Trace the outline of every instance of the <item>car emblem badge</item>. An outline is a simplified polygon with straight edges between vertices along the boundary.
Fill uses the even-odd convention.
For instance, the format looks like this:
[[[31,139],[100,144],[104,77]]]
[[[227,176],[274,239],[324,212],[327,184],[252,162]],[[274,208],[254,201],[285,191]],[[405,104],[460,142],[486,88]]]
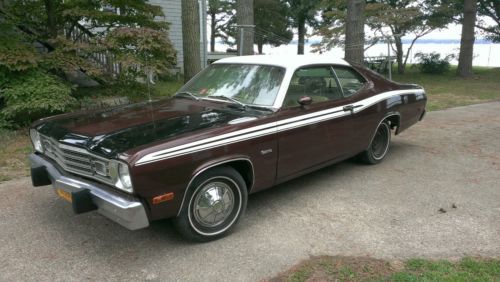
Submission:
[[[271,149],[264,149],[266,150],[262,150],[259,152],[263,155],[267,154],[272,153],[273,150]]]

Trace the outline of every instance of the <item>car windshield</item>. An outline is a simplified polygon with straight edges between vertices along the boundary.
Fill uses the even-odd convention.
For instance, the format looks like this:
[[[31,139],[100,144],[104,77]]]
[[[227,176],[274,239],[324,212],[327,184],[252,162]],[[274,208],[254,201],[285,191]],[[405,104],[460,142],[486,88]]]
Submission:
[[[273,66],[241,64],[213,64],[201,72],[192,80],[178,91],[178,93],[188,93],[196,96],[200,98],[206,98],[221,99],[249,105],[272,106],[278,93],[285,72],[284,68]]]

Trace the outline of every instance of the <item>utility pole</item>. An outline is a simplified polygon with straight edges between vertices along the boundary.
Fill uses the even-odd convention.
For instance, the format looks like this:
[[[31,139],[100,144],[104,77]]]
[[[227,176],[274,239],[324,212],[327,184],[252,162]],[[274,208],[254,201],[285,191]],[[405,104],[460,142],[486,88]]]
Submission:
[[[200,33],[202,37],[201,40],[203,46],[202,47],[202,56],[201,56],[203,61],[201,65],[201,68],[205,68],[207,65],[207,13],[207,0],[201,0],[201,17],[200,15],[201,27],[202,31]]]
[[[388,76],[389,80],[392,80],[392,67],[391,58],[391,53],[390,48],[391,50],[391,44],[390,39],[391,38],[387,37],[387,43],[388,53],[387,58],[388,72]]]
[[[252,29],[256,26],[254,25],[236,25],[237,29],[238,27],[240,31],[240,37],[238,47],[238,55],[241,56],[246,55],[248,54],[244,54],[244,47],[242,46],[246,46],[244,44],[245,35],[244,37],[245,29],[248,28],[252,28]],[[251,45],[253,48],[253,41]]]

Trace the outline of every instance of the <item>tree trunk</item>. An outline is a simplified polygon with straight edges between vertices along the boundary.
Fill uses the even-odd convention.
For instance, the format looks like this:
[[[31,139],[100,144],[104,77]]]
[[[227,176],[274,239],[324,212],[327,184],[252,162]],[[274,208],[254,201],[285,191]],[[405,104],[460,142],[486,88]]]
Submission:
[[[183,40],[184,74],[184,81],[186,82],[201,70],[200,30],[199,11],[198,0],[182,0],[182,26],[183,30],[182,35]]]
[[[210,52],[215,52],[215,45],[216,21],[216,13],[212,12],[210,12],[211,23],[211,27],[210,44]]]
[[[405,72],[405,66],[403,63],[403,55],[404,57],[403,46],[402,41],[400,36],[394,36],[396,48],[396,53],[398,68],[398,74],[404,74]]]
[[[459,61],[457,69],[457,75],[463,77],[468,77],[472,75],[473,48],[475,39],[474,32],[475,24],[476,20],[477,6],[477,0],[464,0],[464,13],[462,25],[461,45],[460,46]]]
[[[362,64],[364,60],[364,24],[365,20],[364,15],[365,0],[348,0],[347,7],[346,37],[345,44],[345,59],[351,62]]]
[[[300,16],[299,15],[298,22],[298,41],[297,54],[304,54],[305,36],[306,31],[305,24],[305,18]]]
[[[49,38],[53,38],[57,37],[57,28],[56,21],[55,8],[55,4],[53,0],[45,0],[45,7],[47,18],[47,33]]]
[[[245,55],[254,55],[254,34],[253,30],[254,20],[254,9],[253,0],[236,0],[236,10],[237,24],[242,27],[238,28],[238,50],[240,54]],[[240,35],[243,30],[243,42],[240,42],[242,37]]]
[[[258,54],[263,54],[263,44],[262,42],[258,42],[257,44],[258,50]]]

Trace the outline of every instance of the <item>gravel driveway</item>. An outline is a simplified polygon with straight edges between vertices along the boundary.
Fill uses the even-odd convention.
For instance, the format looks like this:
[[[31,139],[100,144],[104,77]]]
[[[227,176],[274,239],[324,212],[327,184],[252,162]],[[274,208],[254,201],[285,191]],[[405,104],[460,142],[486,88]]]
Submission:
[[[402,259],[412,257],[439,258],[453,258],[467,256],[500,257],[500,102],[495,102],[429,113],[423,121],[394,138],[389,154],[384,162],[375,166],[367,166],[348,161],[327,168],[250,197],[247,212],[232,236],[210,243],[196,244],[186,242],[178,237],[167,221],[154,222],[149,229],[131,232],[95,213],[91,213],[75,216],[66,202],[58,198],[49,187],[32,188],[28,177],[0,184],[0,280],[183,280],[246,280],[253,281],[269,277],[312,255],[324,255],[369,256],[388,259]]]

